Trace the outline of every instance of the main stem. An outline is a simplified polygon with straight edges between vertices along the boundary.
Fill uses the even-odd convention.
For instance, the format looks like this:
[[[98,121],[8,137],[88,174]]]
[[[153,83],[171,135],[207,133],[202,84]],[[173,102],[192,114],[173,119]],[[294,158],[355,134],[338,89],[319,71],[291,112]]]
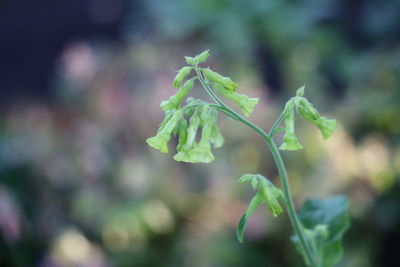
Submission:
[[[303,229],[300,221],[295,211],[294,205],[291,196],[290,187],[285,166],[283,160],[279,151],[273,139],[268,137],[269,138],[264,138],[270,149],[278,169],[281,180],[283,191],[285,198],[286,206],[290,221],[295,232],[299,239],[304,251],[308,262],[311,266],[315,266],[314,260],[311,252],[307,242],[306,241]]]
[[[208,85],[202,76],[198,68],[196,70],[200,82],[212,99],[218,103],[218,105],[212,105],[217,109],[224,113],[230,117],[241,122],[259,134],[264,140],[270,149],[279,172],[283,190],[284,197],[284,201],[289,217],[292,226],[297,237],[299,238],[300,244],[305,254],[306,261],[312,266],[316,266],[310,249],[306,240],[304,232],[299,219],[296,213],[292,198],[286,169],[282,158],[277,146],[271,136],[256,125],[232,109],[223,102]],[[273,128],[277,127],[283,116],[280,116],[274,125]]]

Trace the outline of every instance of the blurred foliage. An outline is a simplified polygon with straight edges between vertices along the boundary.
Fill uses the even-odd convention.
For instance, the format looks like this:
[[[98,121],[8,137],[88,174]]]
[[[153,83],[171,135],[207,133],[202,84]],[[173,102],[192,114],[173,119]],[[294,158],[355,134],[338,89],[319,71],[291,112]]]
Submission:
[[[174,0],[122,1],[88,1],[93,16],[105,26],[117,3],[127,9],[120,13],[119,36],[95,34],[72,36],[58,54],[49,79],[54,101],[24,101],[24,95],[1,111],[0,124],[0,266],[303,266],[287,238],[291,235],[287,215],[274,219],[260,207],[248,223],[245,244],[238,243],[235,236],[236,225],[252,194],[250,188],[234,183],[245,172],[259,172],[279,183],[271,157],[261,140],[234,122],[221,117],[220,122],[227,145],[215,153],[216,161],[208,166],[179,163],[146,147],[145,139],[154,134],[163,116],[158,104],[174,92],[171,82],[185,55],[192,55],[209,48],[212,56],[210,65],[233,78],[247,95],[262,98],[250,119],[267,129],[283,108],[283,104],[301,85],[306,84],[308,97],[324,115],[337,118],[340,125],[329,141],[323,142],[316,129],[306,122],[299,123],[299,137],[306,150],[284,154],[298,207],[307,196],[326,197],[334,193],[346,194],[350,199],[351,228],[345,236],[345,256],[339,266],[400,266],[400,261],[396,254],[400,247],[400,148],[398,115],[400,108],[400,2],[395,0],[319,1],[300,1],[214,0],[194,1]],[[58,40],[58,35],[45,34],[41,40]],[[14,89],[0,83],[3,93]],[[72,22],[73,16],[60,18]],[[40,27],[51,27],[51,22]]]

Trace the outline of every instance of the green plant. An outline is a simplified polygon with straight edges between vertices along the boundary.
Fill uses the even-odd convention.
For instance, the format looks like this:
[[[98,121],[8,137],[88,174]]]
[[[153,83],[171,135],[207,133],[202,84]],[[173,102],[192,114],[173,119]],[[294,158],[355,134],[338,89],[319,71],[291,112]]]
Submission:
[[[259,134],[270,149],[278,169],[282,185],[282,191],[273,185],[269,180],[260,174],[245,174],[239,179],[239,183],[250,182],[256,193],[238,224],[237,235],[239,241],[243,243],[243,236],[247,221],[259,204],[265,203],[275,217],[283,212],[280,202],[286,207],[294,233],[292,240],[297,250],[303,257],[306,265],[318,267],[333,266],[339,261],[343,253],[341,242],[342,236],[349,226],[349,221],[347,213],[348,203],[345,197],[337,196],[326,200],[310,199],[305,202],[298,215],[296,214],[290,191],[289,183],[286,169],[279,150],[298,150],[304,148],[297,140],[295,132],[295,117],[298,115],[314,124],[318,127],[324,139],[330,138],[336,127],[336,120],[328,119],[322,116],[304,96],[304,86],[298,89],[296,95],[287,102],[284,110],[267,133],[224,103],[219,96],[230,100],[238,105],[246,117],[250,116],[259,99],[247,97],[236,92],[238,85],[229,78],[221,75],[208,68],[199,67],[209,58],[208,50],[194,57],[185,57],[188,65],[179,70],[173,82],[173,86],[178,89],[177,93],[160,104],[165,113],[165,119],[161,124],[156,135],[146,140],[148,144],[164,153],[168,153],[168,143],[172,134],[179,135],[179,141],[174,159],[178,161],[197,163],[208,163],[215,159],[211,151],[211,144],[216,148],[223,146],[224,139],[219,130],[217,123],[217,110],[231,118],[244,124]],[[186,105],[182,106],[183,101],[192,89],[195,81],[199,82],[215,103],[209,103],[198,99],[188,98]],[[278,148],[273,138],[280,131],[285,131],[282,144]],[[200,141],[196,142],[196,136],[199,128],[202,128]],[[185,81],[192,72],[196,75]],[[283,122],[285,127],[279,127]]]

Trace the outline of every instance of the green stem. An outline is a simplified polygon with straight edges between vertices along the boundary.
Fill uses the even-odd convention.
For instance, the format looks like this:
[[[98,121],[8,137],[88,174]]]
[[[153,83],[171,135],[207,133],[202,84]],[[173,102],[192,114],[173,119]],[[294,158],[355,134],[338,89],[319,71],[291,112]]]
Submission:
[[[274,123],[269,132],[269,136],[273,137],[274,135],[274,130],[277,128],[284,117],[284,112],[282,112],[278,118]]]
[[[274,141],[270,135],[274,129],[278,126],[283,117],[283,113],[274,124],[269,135],[259,127],[242,116],[225,104],[222,101],[208,85],[202,76],[198,68],[196,68],[199,80],[207,92],[219,105],[213,105],[213,107],[221,111],[230,117],[241,122],[258,133],[264,140],[270,149],[279,172],[283,189],[285,204],[289,217],[291,223],[295,233],[298,237],[302,248],[305,253],[306,262],[308,262],[311,266],[315,266],[314,260],[310,249],[306,241],[305,235],[300,221],[296,213],[291,195],[289,181],[288,182],[287,172],[283,160],[277,147]]]
[[[274,141],[270,138],[266,138],[265,140],[268,145],[270,149],[278,169],[279,174],[281,179],[282,186],[285,198],[286,205],[290,221],[294,229],[295,233],[298,237],[301,245],[305,253],[305,257],[311,266],[315,266],[313,257],[310,249],[307,243],[303,229],[300,221],[295,211],[294,205],[291,196],[290,187],[287,175],[287,172],[284,163],[277,146]]]

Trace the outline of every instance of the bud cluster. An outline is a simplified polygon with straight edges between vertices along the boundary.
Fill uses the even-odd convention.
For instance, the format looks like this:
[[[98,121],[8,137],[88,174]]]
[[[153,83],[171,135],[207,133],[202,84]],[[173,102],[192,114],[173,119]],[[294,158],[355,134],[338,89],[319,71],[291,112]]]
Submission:
[[[229,78],[222,75],[208,68],[200,68],[199,64],[204,63],[209,56],[208,49],[195,57],[185,57],[186,61],[190,66],[185,66],[178,70],[172,84],[177,90],[176,94],[161,102],[161,107],[165,113],[165,118],[160,126],[156,136],[147,139],[147,143],[154,148],[159,150],[164,153],[168,153],[168,144],[172,134],[179,135],[179,142],[177,146],[177,153],[173,158],[178,161],[197,163],[208,163],[214,160],[214,156],[211,151],[211,144],[215,149],[220,147],[224,144],[224,139],[217,125],[217,113],[214,107],[204,101],[188,98],[186,106],[181,107],[182,103],[193,88],[196,80],[200,80],[207,86],[211,86],[220,95],[227,98],[239,105],[245,116],[249,116],[258,102],[259,98],[252,98],[236,93],[238,85]],[[197,136],[200,128],[201,130],[201,137],[199,142]],[[194,70],[198,76],[189,77]]]

